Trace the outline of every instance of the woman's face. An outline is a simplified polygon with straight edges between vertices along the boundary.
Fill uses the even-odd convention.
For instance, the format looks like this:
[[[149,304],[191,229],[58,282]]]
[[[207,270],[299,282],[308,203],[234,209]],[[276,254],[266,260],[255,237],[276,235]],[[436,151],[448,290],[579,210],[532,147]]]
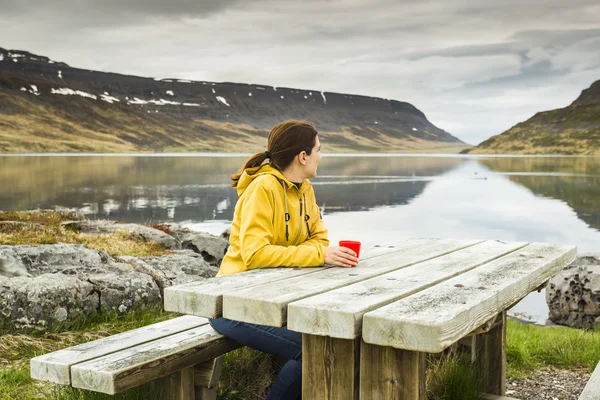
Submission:
[[[320,141],[318,135],[315,138],[315,144],[310,155],[306,155],[306,163],[304,166],[305,174],[307,179],[313,178],[317,176],[317,168],[322,156],[321,151],[321,146]]]

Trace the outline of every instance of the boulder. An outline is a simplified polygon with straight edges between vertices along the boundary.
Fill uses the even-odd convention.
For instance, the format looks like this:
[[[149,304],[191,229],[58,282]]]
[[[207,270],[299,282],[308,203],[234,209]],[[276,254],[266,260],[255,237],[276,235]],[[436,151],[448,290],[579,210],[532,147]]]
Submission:
[[[219,266],[227,250],[228,242],[221,238],[207,233],[199,232],[192,238],[182,242],[182,247],[185,249],[189,249],[199,254],[211,265]]]
[[[89,277],[88,280],[94,287],[99,296],[100,302],[99,307],[99,311],[104,312],[114,312],[118,314],[124,314],[131,309],[138,309],[159,304],[162,304],[162,296],[159,288],[151,276],[137,271],[131,270],[125,273],[116,273],[112,272],[103,274],[96,274]]]
[[[0,328],[26,332],[43,331],[82,321],[95,315],[98,311],[100,300],[92,284],[74,277],[66,276],[59,274],[45,274],[35,277],[16,277],[12,278],[0,277]]]
[[[161,304],[164,287],[210,278],[216,275],[228,245],[227,239],[173,225],[166,225],[157,229],[135,224],[120,224],[109,221],[72,221],[62,224],[68,229],[76,229],[85,233],[103,234],[123,230],[146,240],[160,243],[172,251],[168,255],[152,257],[111,256],[104,251],[92,250],[82,245],[70,244],[0,246],[0,328],[26,332],[41,331],[68,326],[91,317],[98,313],[114,312],[123,314],[135,309]]]
[[[229,236],[225,237],[227,231],[219,236],[215,236],[204,232],[193,231],[188,228],[183,227],[177,224],[169,224],[168,227],[171,235],[181,242],[182,248],[191,250],[196,253],[201,255],[205,261],[214,266],[219,266],[227,250],[229,244],[228,239]]]
[[[584,329],[593,329],[600,321],[600,254],[581,255],[570,265],[550,280],[546,290],[546,298],[549,308],[549,318],[553,323]]]
[[[114,311],[118,313],[126,313],[129,309],[161,304],[161,291],[152,276],[135,270],[129,263],[119,262],[109,256],[106,252],[88,249],[82,245],[62,244],[27,246],[0,246],[0,259],[6,270],[6,265],[12,265],[13,273],[0,276],[2,284],[0,288],[0,326],[10,326],[18,330],[28,331],[49,329],[64,324],[71,324],[100,312]]]
[[[205,261],[201,255],[189,250],[180,250],[168,255],[157,257],[142,257],[120,256],[116,257],[117,260],[128,263],[135,270],[151,276],[162,291],[165,287],[204,279],[214,277],[218,271],[218,267],[212,265]]]

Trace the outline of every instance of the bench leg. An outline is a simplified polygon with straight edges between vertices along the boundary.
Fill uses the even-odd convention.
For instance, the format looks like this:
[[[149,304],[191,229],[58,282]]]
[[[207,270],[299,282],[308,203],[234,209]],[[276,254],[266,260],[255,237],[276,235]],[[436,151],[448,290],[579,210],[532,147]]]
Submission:
[[[320,400],[347,400],[358,399],[358,382],[359,348],[358,340],[340,339],[322,336],[303,334],[302,339],[302,398]]]
[[[214,359],[195,366],[194,376],[195,374],[196,400],[216,400],[216,386],[221,374],[224,356],[221,356]]]
[[[485,333],[473,336],[472,341],[472,359],[475,363],[479,371],[483,373],[486,384],[486,392],[495,395],[504,396],[506,392],[506,313],[505,311],[498,315],[495,323],[489,331]]]
[[[157,380],[156,382],[157,390],[161,390],[161,399],[166,400],[194,400],[195,393],[194,392],[194,367],[189,367],[182,370],[177,371]]]
[[[392,348],[368,344],[363,341],[361,345],[360,368],[360,400],[426,400],[426,353]]]

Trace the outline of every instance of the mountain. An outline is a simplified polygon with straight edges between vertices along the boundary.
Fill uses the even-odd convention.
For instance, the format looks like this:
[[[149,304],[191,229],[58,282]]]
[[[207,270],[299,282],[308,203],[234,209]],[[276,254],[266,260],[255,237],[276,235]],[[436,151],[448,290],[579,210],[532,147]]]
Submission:
[[[477,146],[465,151],[471,154],[565,154],[600,155],[600,81],[596,81],[587,89],[570,105],[564,108],[538,113],[528,120],[518,124],[505,132],[490,138]]]
[[[353,152],[388,152],[435,151],[456,152],[470,146],[455,137],[431,124],[423,113],[409,103],[386,99],[354,95],[251,84],[206,82],[177,79],[156,79],[79,69],[28,52],[0,49],[0,152],[164,152],[197,151],[249,152],[264,150],[269,130],[274,125],[286,119],[306,119],[315,123],[326,151]]]

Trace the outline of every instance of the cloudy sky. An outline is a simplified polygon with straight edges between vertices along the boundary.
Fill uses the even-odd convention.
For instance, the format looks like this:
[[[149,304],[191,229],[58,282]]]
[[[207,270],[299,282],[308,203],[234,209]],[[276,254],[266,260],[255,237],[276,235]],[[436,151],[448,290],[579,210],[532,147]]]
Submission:
[[[476,144],[532,116],[535,112],[567,106],[593,82],[600,79],[600,2],[596,0],[443,0],[321,0],[284,1],[280,0],[58,0],[0,0],[0,47],[31,51],[76,67],[152,77],[251,83],[376,96],[410,102],[425,113],[431,122],[469,143]]]

